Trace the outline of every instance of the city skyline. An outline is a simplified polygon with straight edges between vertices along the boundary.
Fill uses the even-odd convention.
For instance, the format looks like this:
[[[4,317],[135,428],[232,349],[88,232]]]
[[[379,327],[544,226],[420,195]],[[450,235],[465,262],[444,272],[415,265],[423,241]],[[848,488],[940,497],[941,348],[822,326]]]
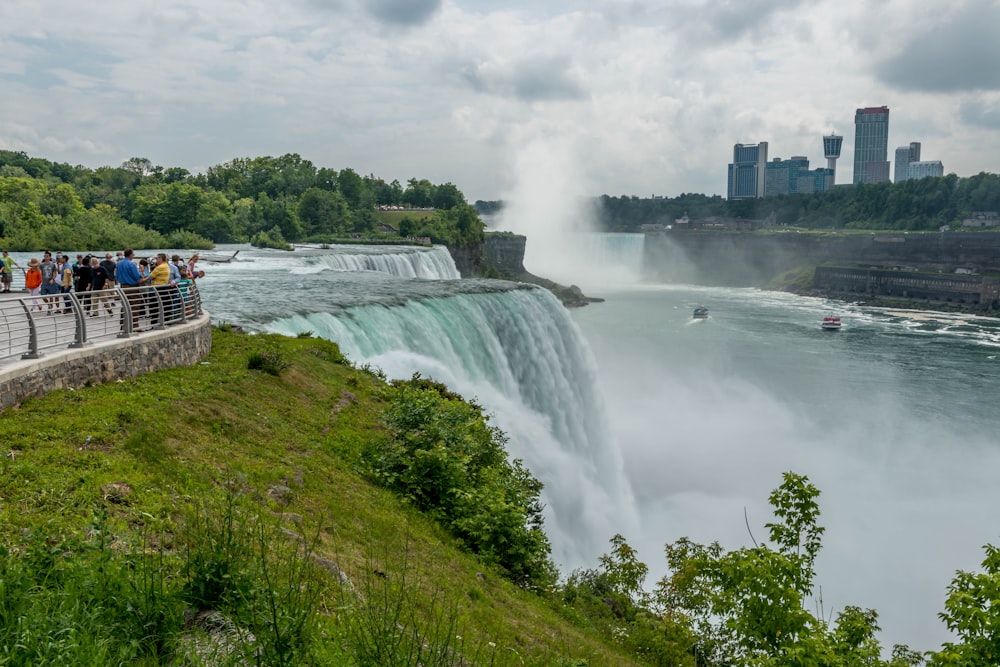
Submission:
[[[731,200],[826,191],[836,185],[836,164],[842,152],[843,136],[833,133],[822,136],[822,148],[827,167],[810,170],[809,155],[793,155],[789,158],[778,156],[768,157],[768,140],[757,144],[735,144],[733,148],[733,162],[729,163],[726,198]],[[896,182],[927,177],[942,177],[945,172],[941,160],[921,160],[922,142],[912,140],[908,145],[896,147],[893,161],[888,160],[890,110],[887,105],[856,108],[855,113],[853,184],[866,183]]]

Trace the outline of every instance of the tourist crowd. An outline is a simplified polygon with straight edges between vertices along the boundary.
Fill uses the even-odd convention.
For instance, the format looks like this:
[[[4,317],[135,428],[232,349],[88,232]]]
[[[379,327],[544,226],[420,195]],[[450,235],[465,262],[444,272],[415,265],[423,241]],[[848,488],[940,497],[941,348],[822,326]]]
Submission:
[[[102,309],[112,315],[114,299],[110,290],[119,285],[124,288],[133,312],[133,329],[137,328],[138,318],[142,312],[156,319],[159,313],[154,309],[150,312],[150,300],[145,297],[149,290],[127,289],[145,286],[164,292],[160,301],[175,309],[186,301],[190,285],[206,273],[196,268],[199,256],[196,252],[186,261],[176,254],[171,257],[163,253],[136,261],[131,248],[116,253],[106,252],[102,259],[100,254],[79,254],[71,265],[69,255],[44,251],[41,260],[33,256],[23,268],[4,250],[0,251],[1,293],[11,292],[15,267],[24,270],[25,287],[32,300],[30,309],[50,313],[71,313],[70,292],[76,292],[86,313],[93,317],[99,315]]]

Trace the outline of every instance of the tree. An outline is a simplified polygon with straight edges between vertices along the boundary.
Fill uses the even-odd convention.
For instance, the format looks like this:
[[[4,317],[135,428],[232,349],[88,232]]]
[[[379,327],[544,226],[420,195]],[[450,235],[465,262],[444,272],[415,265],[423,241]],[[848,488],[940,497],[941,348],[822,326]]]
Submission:
[[[303,193],[298,202],[298,215],[303,227],[304,235],[309,236],[319,234],[334,234],[346,232],[350,225],[350,213],[346,202],[340,193],[314,187],[308,189]]]
[[[202,194],[194,223],[186,229],[215,242],[230,243],[240,240],[241,234],[235,223],[233,206],[225,195],[219,192],[209,191]]]
[[[776,521],[766,524],[773,547],[763,544],[726,553],[717,543],[705,546],[683,539],[665,548],[671,573],[659,583],[656,599],[662,610],[690,628],[698,638],[697,653],[702,664],[765,667],[792,665],[825,665],[843,667],[858,665],[911,665],[914,654],[904,647],[895,648],[893,660],[887,663],[880,661],[880,647],[875,637],[878,630],[876,611],[849,606],[838,615],[833,629],[805,609],[803,604],[813,589],[814,565],[824,530],[819,524],[818,489],[805,477],[789,472],[769,498]]]
[[[121,168],[141,178],[148,176],[154,173],[155,168],[152,162],[148,158],[140,157],[133,157],[122,163]]]
[[[338,176],[337,181],[338,190],[352,209],[356,209],[360,208],[368,193],[363,179],[352,169],[346,168],[341,170]]]
[[[1000,663],[1000,549],[988,543],[984,548],[986,556],[982,562],[983,572],[977,573],[958,571],[949,586],[944,611],[939,615],[950,630],[960,637],[959,643],[946,643],[940,652],[933,654],[929,664],[933,666],[958,665],[965,667],[983,667],[994,666]]]
[[[451,183],[446,183],[435,188],[432,197],[432,204],[435,208],[442,209],[451,209],[460,205],[464,205],[466,202],[464,197],[457,187]]]

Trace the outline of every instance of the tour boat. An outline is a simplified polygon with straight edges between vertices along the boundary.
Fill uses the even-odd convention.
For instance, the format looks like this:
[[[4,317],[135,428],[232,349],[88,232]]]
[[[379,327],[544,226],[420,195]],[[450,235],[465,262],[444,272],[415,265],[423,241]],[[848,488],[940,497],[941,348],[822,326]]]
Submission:
[[[841,330],[841,318],[838,316],[827,316],[822,319],[821,328],[824,330]]]
[[[708,308],[701,306],[699,306],[694,309],[693,314],[693,319],[703,319],[708,318]]]

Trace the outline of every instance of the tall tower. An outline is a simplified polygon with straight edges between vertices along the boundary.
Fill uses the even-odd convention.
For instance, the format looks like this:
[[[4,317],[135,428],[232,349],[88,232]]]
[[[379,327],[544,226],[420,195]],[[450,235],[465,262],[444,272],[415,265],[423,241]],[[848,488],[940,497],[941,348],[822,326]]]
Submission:
[[[728,191],[727,196],[729,200],[753,198],[763,198],[765,194],[766,170],[768,147],[768,142],[761,142],[757,144],[734,144],[733,161],[728,167]]]
[[[909,173],[909,165],[920,160],[921,146],[921,142],[912,142],[907,146],[896,148],[895,155],[894,182],[899,182],[907,180],[911,177]]]
[[[889,108],[886,106],[861,108],[856,110],[855,123],[854,170],[853,183],[876,183],[888,181],[890,165],[887,159]]]
[[[840,156],[843,140],[843,136],[830,133],[832,134],[823,137],[823,141],[824,155],[827,160],[827,168],[833,171],[833,175],[828,186],[832,186],[835,182],[836,162]]]

